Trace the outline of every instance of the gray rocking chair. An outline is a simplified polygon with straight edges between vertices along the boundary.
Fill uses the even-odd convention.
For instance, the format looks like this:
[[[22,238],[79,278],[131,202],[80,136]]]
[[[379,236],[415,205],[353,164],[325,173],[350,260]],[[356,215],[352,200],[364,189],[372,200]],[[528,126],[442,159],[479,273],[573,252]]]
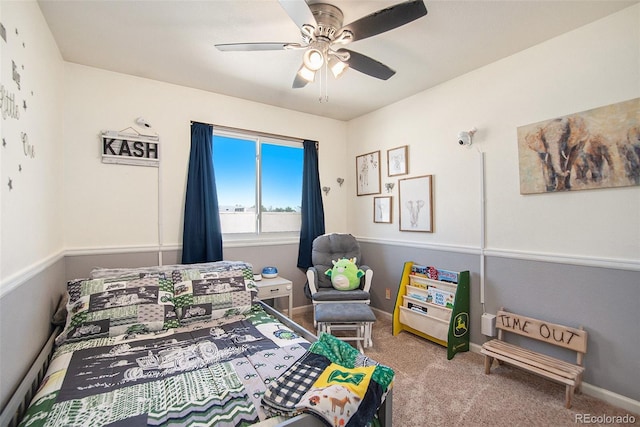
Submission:
[[[317,237],[312,243],[312,260],[313,266],[307,269],[307,282],[305,286],[305,295],[312,300],[314,311],[314,320],[316,305],[324,303],[353,303],[370,304],[370,289],[374,271],[365,265],[361,265],[361,256],[360,245],[352,235],[346,234],[332,233]],[[324,273],[333,267],[332,261],[344,258],[350,259],[355,257],[359,268],[366,273],[361,278],[360,288],[346,291],[334,289],[330,277]]]

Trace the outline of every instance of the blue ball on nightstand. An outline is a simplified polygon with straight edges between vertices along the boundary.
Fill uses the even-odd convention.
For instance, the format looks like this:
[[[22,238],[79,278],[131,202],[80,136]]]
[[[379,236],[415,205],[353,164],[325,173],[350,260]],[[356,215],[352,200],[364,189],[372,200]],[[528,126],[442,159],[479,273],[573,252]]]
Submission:
[[[276,267],[268,266],[269,267],[264,267],[262,271],[262,276],[265,278],[274,278],[278,276],[278,271]]]

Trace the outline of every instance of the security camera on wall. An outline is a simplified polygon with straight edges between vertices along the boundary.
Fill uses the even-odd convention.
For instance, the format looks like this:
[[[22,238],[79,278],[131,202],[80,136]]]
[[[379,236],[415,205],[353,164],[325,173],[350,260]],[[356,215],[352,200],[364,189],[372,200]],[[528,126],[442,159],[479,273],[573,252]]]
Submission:
[[[468,132],[460,132],[458,135],[458,141],[459,145],[463,146],[467,145],[465,146],[471,145],[471,137]]]
[[[143,118],[142,117],[138,117],[135,121],[136,124],[142,127],[149,128],[152,126]]]
[[[476,131],[476,128],[474,128],[469,131],[465,131],[459,132],[458,137],[458,144],[462,146],[470,146],[472,143],[472,138]]]

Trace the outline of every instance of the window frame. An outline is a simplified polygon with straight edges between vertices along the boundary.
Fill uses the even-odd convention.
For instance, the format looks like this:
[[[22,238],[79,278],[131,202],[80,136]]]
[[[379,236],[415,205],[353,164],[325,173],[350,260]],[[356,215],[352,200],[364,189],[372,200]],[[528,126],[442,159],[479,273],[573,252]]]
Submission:
[[[255,169],[256,173],[255,190],[255,201],[256,209],[254,223],[254,230],[250,232],[229,233],[222,230],[223,238],[238,241],[256,240],[272,242],[285,241],[292,241],[293,238],[298,239],[300,234],[300,229],[293,231],[271,232],[266,232],[262,231],[263,220],[262,203],[262,148],[263,144],[269,144],[303,149],[303,140],[296,138],[269,134],[265,134],[253,131],[240,129],[222,127],[213,125],[212,134],[212,147],[215,147],[214,138],[218,136],[255,142]],[[302,201],[302,194],[300,194],[300,204]],[[303,168],[303,162],[300,167]]]

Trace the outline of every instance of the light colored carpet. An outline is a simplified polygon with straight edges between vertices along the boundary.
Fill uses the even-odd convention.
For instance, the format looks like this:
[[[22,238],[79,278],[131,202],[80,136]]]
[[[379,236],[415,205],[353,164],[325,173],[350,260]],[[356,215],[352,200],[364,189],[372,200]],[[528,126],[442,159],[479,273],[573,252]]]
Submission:
[[[421,426],[575,426],[588,414],[592,417],[625,416],[630,412],[584,394],[574,395],[571,410],[564,407],[565,387],[513,367],[494,364],[490,375],[484,375],[484,356],[471,352],[459,353],[451,360],[447,361],[445,348],[404,331],[394,338],[390,319],[377,315],[378,319],[373,328],[373,347],[365,349],[365,354],[373,359],[394,369],[396,375],[393,390],[393,426]],[[312,311],[294,315],[293,320],[314,333]],[[590,425],[612,425],[611,421],[598,423],[591,417]],[[640,425],[640,415],[632,414],[635,418],[635,425]]]

